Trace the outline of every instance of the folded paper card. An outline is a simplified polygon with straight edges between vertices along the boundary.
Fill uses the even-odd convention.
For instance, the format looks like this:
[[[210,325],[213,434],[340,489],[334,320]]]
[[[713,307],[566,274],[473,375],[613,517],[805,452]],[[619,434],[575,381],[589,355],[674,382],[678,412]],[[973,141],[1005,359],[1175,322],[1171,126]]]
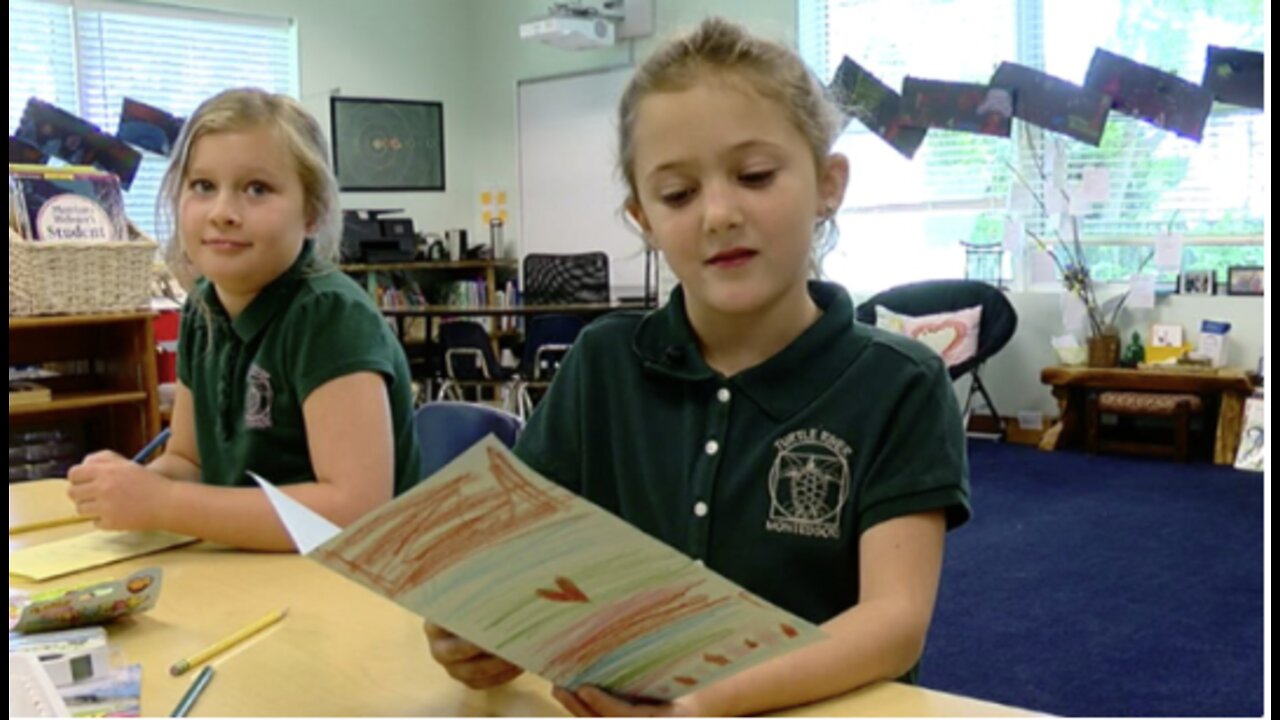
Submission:
[[[9,554],[9,574],[40,582],[195,543],[197,539],[161,532],[115,532],[94,531],[63,540],[26,548]]]
[[[491,435],[419,486],[341,531],[257,477],[301,551],[320,563],[489,651],[564,688],[596,685],[626,698],[670,700],[824,637],[820,630],[756,597],[612,515],[534,473]]]

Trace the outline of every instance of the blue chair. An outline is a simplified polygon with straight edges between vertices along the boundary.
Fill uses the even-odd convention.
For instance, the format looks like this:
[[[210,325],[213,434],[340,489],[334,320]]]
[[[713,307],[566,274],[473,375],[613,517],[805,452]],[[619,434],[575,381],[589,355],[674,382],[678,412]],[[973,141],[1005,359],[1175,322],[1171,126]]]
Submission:
[[[431,402],[420,408],[415,415],[415,429],[421,449],[423,478],[430,477],[489,434],[494,434],[508,447],[513,447],[524,425],[523,421],[514,415],[486,405],[457,402]]]
[[[444,378],[437,396],[437,400],[472,401],[484,401],[490,393],[506,407],[514,407],[516,402],[514,374],[501,366],[494,352],[492,341],[487,331],[478,323],[471,321],[453,321],[441,324],[438,333],[443,362]]]
[[[534,403],[531,390],[540,391],[546,389],[563,359],[585,326],[581,318],[567,315],[554,314],[534,317],[528,320],[526,338],[516,391],[517,399],[517,414],[526,419],[532,412]]]

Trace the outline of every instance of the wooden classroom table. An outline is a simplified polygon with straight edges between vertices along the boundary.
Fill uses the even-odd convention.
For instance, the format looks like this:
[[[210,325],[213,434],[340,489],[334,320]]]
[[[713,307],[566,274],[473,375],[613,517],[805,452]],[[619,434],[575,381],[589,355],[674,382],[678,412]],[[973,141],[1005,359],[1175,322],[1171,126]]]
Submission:
[[[1102,391],[1127,391],[1192,394],[1219,397],[1214,460],[1218,465],[1234,465],[1239,444],[1245,400],[1252,394],[1254,387],[1249,372],[1238,369],[1204,370],[1147,368],[1139,369],[1068,367],[1050,367],[1042,371],[1042,383],[1051,386],[1060,408],[1060,421],[1047,431],[1041,442],[1041,450],[1055,450],[1082,444],[1087,397],[1088,393]]]
[[[201,544],[36,585],[10,577],[11,586],[21,589],[43,589],[123,577],[133,571],[159,566],[164,572],[160,601],[152,611],[109,627],[111,646],[127,663],[142,663],[142,715],[168,716],[194,678],[195,671],[175,680],[167,672],[171,664],[200,650],[270,612],[289,607],[287,619],[213,661],[217,674],[193,710],[193,716],[316,717],[565,716],[565,712],[550,696],[550,684],[529,674],[499,691],[473,692],[451,680],[429,656],[420,618],[300,556],[241,552]],[[1031,712],[895,683],[883,683],[822,704],[788,711],[789,716],[932,716],[1031,717]],[[9,526],[71,513],[63,480],[9,486]],[[92,526],[87,523],[10,536],[9,551],[86,532]]]

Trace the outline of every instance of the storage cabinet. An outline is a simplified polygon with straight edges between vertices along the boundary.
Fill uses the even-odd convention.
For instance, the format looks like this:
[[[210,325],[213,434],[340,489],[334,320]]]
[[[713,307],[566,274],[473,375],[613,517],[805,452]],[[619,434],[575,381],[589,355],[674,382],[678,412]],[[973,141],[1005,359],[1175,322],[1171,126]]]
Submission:
[[[9,406],[9,429],[12,460],[15,436],[39,437],[43,432],[74,439],[88,452],[108,449],[130,458],[159,432],[158,385],[152,312],[112,315],[9,318],[9,367],[55,364],[61,375],[37,382],[53,391],[50,401]]]

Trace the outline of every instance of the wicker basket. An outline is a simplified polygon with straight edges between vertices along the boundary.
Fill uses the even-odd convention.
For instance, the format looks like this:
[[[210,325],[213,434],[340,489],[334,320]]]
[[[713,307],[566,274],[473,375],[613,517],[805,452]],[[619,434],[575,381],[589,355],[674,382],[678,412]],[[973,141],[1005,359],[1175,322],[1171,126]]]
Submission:
[[[134,236],[130,241],[104,242],[35,242],[24,240],[10,226],[9,237],[9,316],[92,314],[134,311],[150,307],[152,270],[157,247],[155,242],[133,228]]]

